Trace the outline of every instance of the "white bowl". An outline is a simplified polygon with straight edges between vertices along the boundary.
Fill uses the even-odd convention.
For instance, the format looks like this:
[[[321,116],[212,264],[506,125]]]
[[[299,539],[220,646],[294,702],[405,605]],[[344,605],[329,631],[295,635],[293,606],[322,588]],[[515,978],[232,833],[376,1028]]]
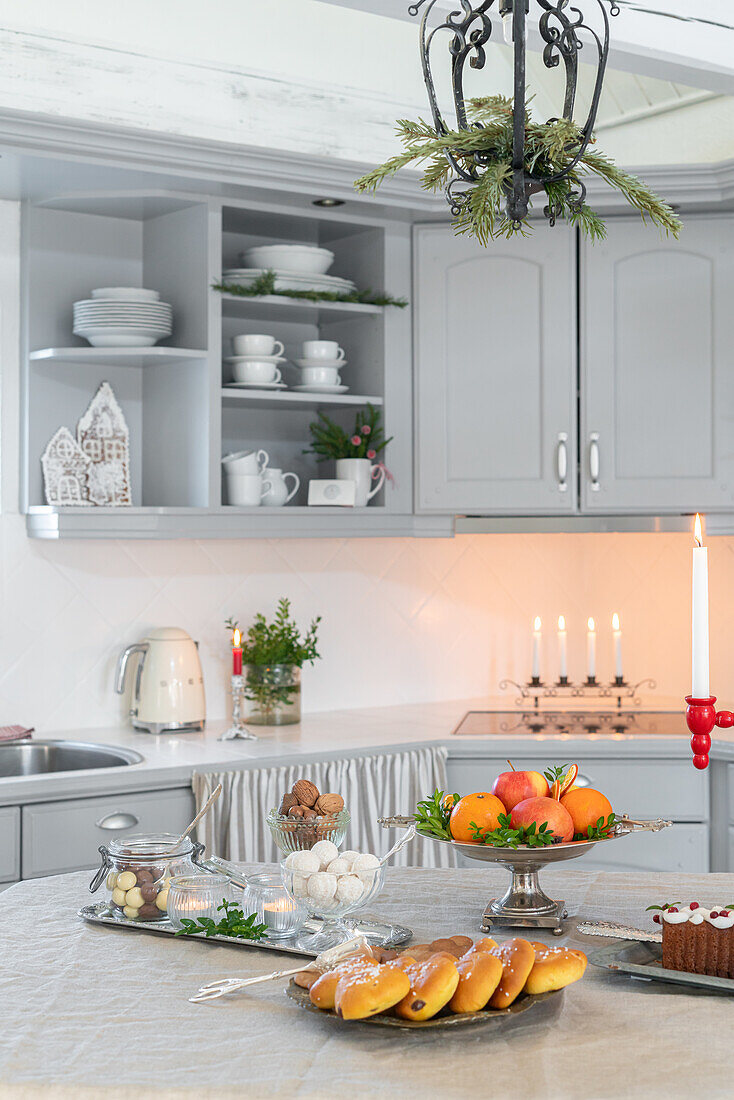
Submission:
[[[128,328],[91,328],[75,329],[74,333],[85,339],[94,347],[142,347],[153,346],[161,339],[171,335],[169,331],[159,330],[144,330]]]
[[[241,261],[245,266],[269,269],[284,269],[290,272],[320,275],[325,274],[334,262],[334,253],[329,250],[313,246],[301,245],[263,245],[250,248],[241,254]]]
[[[90,292],[93,299],[125,299],[131,301],[158,301],[160,298],[160,293],[154,290],[132,287],[104,287],[94,289]]]

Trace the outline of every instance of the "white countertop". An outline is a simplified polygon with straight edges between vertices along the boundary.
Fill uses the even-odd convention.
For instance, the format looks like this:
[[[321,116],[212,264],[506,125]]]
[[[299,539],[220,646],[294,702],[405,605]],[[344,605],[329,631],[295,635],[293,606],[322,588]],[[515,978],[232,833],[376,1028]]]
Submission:
[[[468,711],[496,709],[496,700],[474,699],[331,712],[305,715],[299,725],[256,728],[261,741],[218,741],[228,722],[211,722],[203,733],[151,735],[126,727],[57,731],[53,738],[108,744],[136,750],[145,759],[131,766],[29,776],[0,778],[0,806],[129,790],[151,790],[188,786],[193,771],[227,767],[258,767],[290,762],[343,757],[444,742],[452,758],[512,756],[521,761],[537,758],[539,745],[564,744],[564,750],[596,758],[623,753],[626,758],[685,758],[691,755],[687,736],[678,732],[671,735],[603,732],[586,735],[551,733],[456,737],[450,735]],[[734,730],[716,730],[711,759],[734,759]],[[504,707],[513,711],[511,700]]]

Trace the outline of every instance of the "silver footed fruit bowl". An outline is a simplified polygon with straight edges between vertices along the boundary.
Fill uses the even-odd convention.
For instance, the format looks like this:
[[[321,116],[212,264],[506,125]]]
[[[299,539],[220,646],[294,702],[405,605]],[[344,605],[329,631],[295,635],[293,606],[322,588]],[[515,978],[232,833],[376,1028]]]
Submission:
[[[309,850],[319,841],[328,840],[339,846],[344,839],[352,817],[346,809],[335,814],[319,816],[308,819],[292,818],[282,814],[274,808],[267,815],[266,820],[275,843],[279,850],[286,853]]]

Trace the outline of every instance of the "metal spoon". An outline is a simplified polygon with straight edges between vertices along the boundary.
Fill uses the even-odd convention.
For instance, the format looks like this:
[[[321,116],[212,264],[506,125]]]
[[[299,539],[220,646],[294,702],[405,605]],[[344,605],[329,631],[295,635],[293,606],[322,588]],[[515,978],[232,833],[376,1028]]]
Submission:
[[[178,847],[185,838],[205,815],[220,796],[223,788],[220,782],[214,789],[209,798],[184,831],[178,838],[166,854],[169,855],[175,852]]]

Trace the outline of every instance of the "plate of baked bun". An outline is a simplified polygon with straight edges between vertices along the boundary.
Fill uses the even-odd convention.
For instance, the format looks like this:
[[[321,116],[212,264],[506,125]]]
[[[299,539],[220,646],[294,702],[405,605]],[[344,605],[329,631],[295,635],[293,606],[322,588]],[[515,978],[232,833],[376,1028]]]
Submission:
[[[426,944],[415,944],[399,952],[376,948],[354,955],[328,971],[305,970],[297,974],[285,991],[302,1008],[345,1021],[359,1021],[390,1027],[420,1029],[495,1022],[520,1013],[547,999],[583,976],[588,961],[583,951],[515,938],[499,943],[488,937],[475,942],[465,936],[448,936]]]

